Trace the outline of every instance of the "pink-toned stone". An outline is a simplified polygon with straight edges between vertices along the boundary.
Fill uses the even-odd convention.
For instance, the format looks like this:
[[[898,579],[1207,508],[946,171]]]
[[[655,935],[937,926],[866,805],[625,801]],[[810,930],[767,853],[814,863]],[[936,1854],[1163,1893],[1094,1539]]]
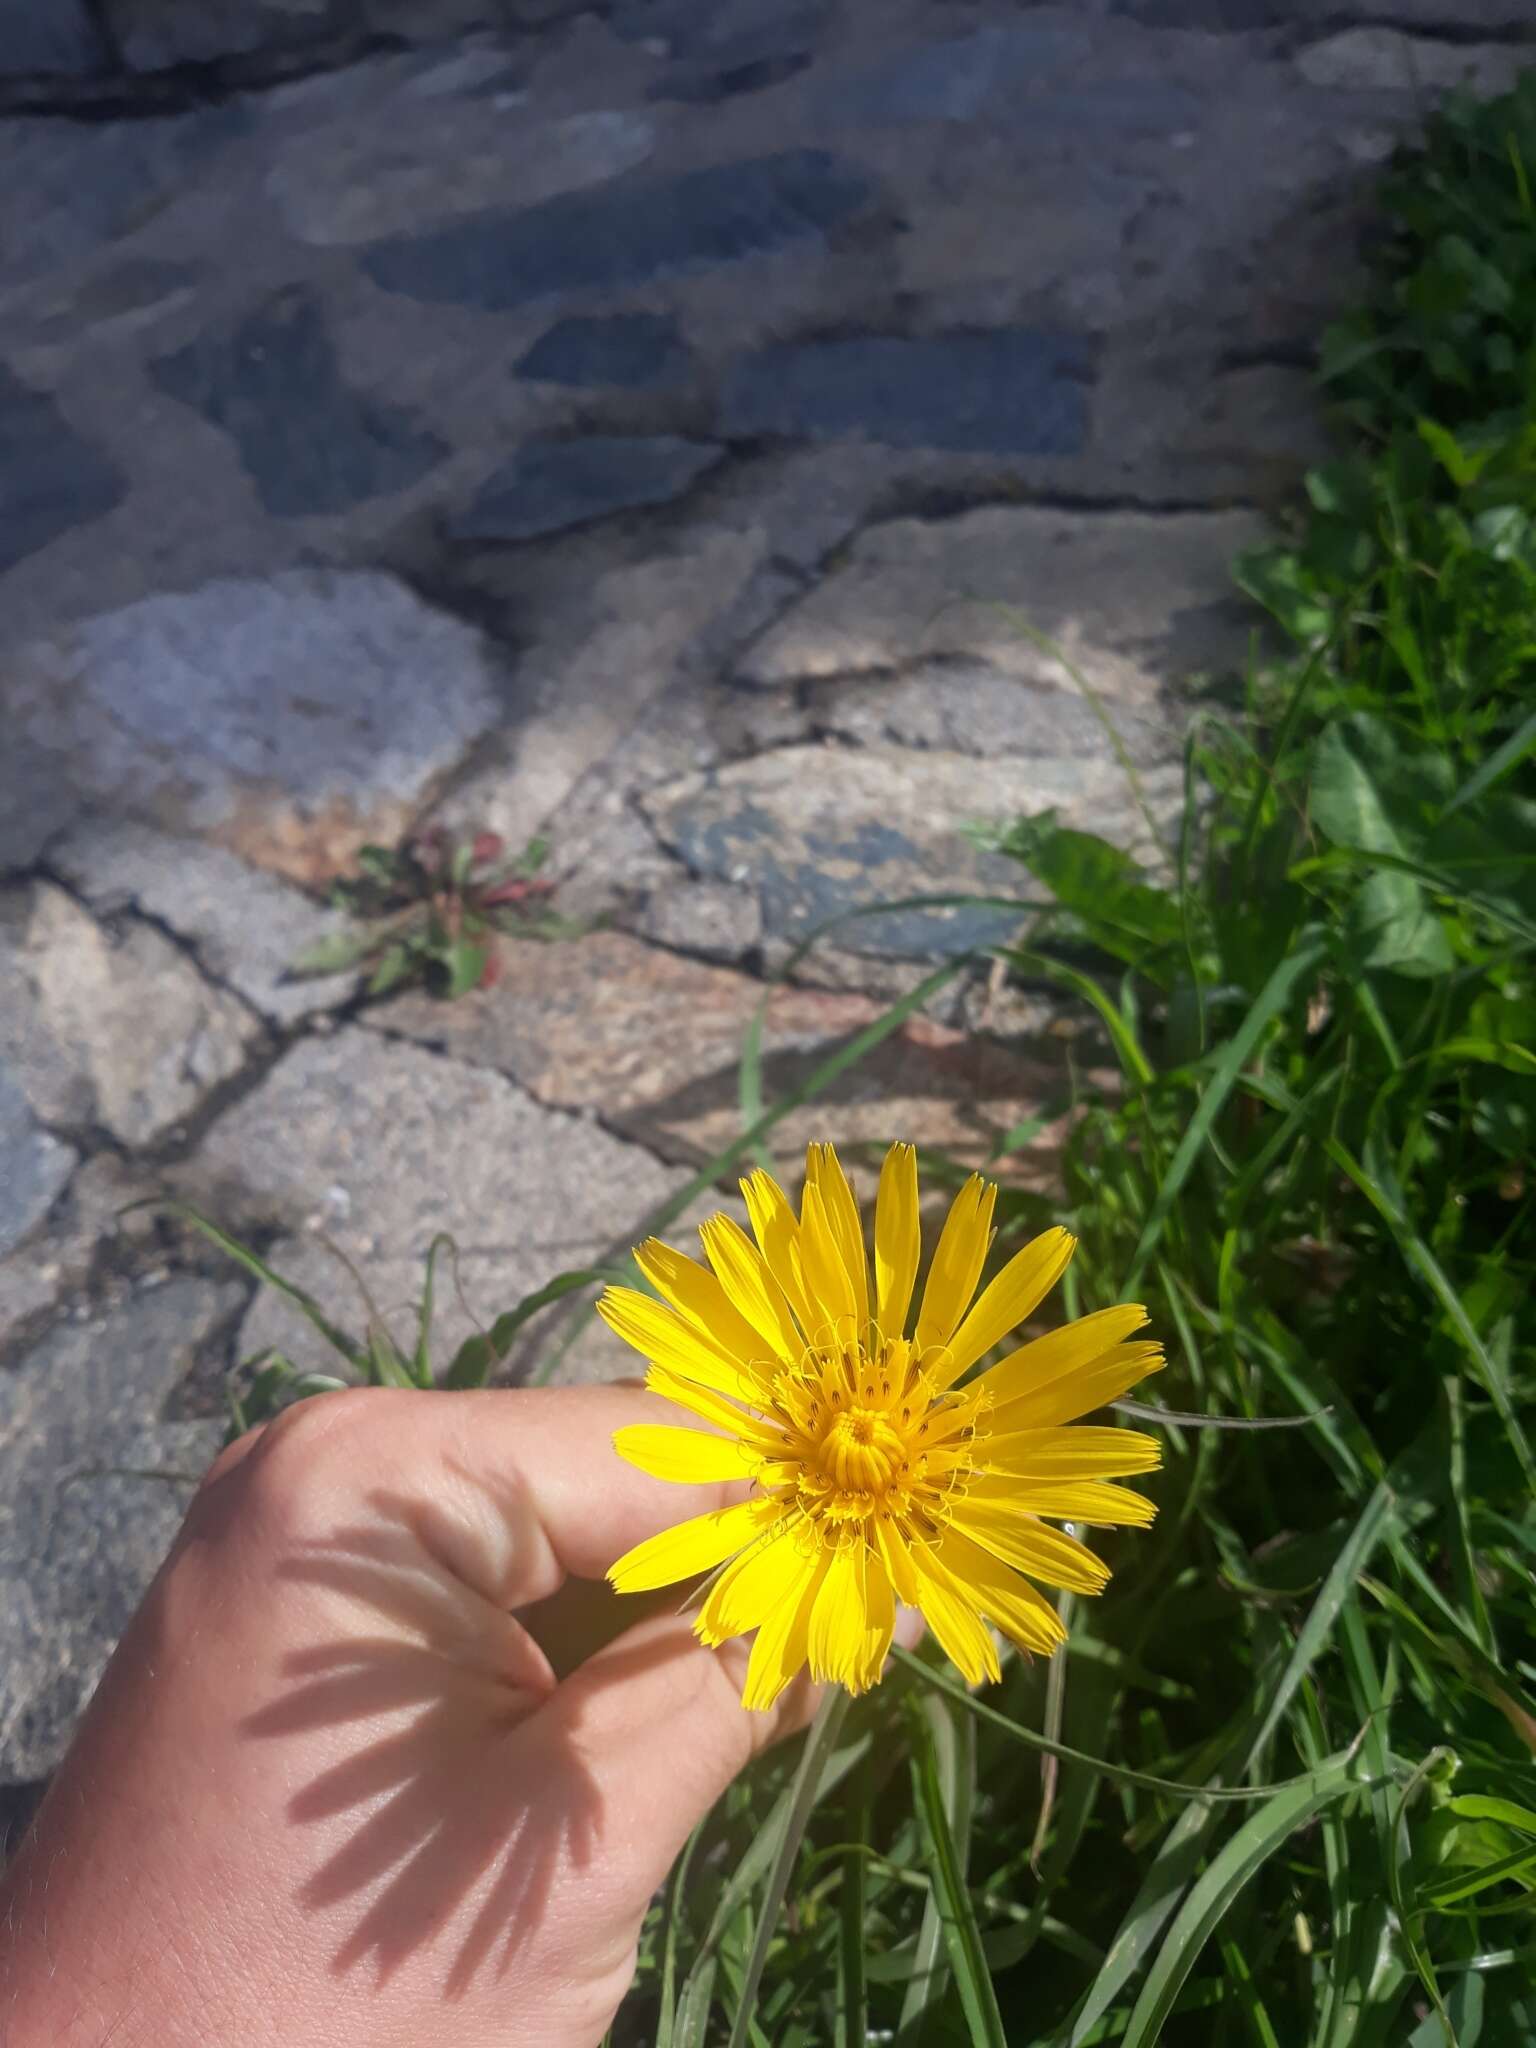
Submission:
[[[587,1112],[670,1158],[704,1165],[744,1130],[739,1070],[746,1034],[765,992],[762,984],[742,974],[672,954],[620,932],[601,932],[565,943],[512,942],[499,987],[449,1007],[413,994],[373,1014],[380,1026],[443,1049],[456,1059],[502,1071],[550,1107]],[[828,1138],[873,1162],[893,1139],[908,1139],[974,1166],[985,1162],[996,1139],[1062,1089],[1060,1069],[999,1042],[964,1033],[917,1014],[805,1104],[792,1110],[768,1137],[769,1152],[789,1170],[809,1139]],[[799,1088],[823,1062],[879,1016],[882,1006],[867,996],[779,986],[770,993],[762,1038],[764,1102],[772,1107]],[[997,1169],[1013,1179],[1047,1180],[1060,1133],[1054,1129]]]

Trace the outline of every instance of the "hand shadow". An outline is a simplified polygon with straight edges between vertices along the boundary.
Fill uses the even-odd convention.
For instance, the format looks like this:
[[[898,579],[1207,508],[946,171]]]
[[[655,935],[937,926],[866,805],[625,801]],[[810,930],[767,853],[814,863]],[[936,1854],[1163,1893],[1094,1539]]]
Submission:
[[[334,1954],[333,1968],[343,1974],[372,1956],[381,1984],[412,1954],[454,1929],[444,1995],[461,1999],[487,1965],[501,1977],[543,1919],[562,1864],[587,1865],[602,1833],[602,1800],[568,1722],[540,1712],[555,1683],[543,1654],[522,1624],[438,1561],[453,1557],[463,1536],[441,1508],[378,1491],[366,1503],[378,1516],[307,1543],[279,1568],[278,1577],[341,1594],[360,1610],[358,1632],[293,1651],[282,1664],[288,1689],[259,1707],[242,1725],[256,1739],[290,1738],[358,1724],[359,1740],[339,1761],[331,1760],[288,1802],[287,1817],[298,1826],[318,1826],[358,1810],[358,1825],[315,1867],[298,1894],[307,1911],[322,1912],[367,1894],[364,1911]],[[636,1669],[679,1651],[651,1645],[634,1648]],[[526,1503],[509,1497],[506,1524],[515,1531],[526,1515]],[[364,1613],[378,1617],[379,1633],[369,1633]]]

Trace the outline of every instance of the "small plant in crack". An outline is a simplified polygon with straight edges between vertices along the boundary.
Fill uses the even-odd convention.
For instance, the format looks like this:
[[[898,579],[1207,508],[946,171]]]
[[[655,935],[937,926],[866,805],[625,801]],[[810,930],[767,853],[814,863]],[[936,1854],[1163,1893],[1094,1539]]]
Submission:
[[[549,850],[544,839],[532,839],[519,853],[509,856],[502,836],[488,830],[457,838],[441,827],[432,827],[394,849],[368,844],[358,853],[358,875],[334,883],[330,903],[350,917],[352,928],[327,937],[292,961],[288,973],[297,978],[357,970],[366,976],[366,993],[377,997],[414,981],[451,1000],[497,983],[504,967],[498,941],[504,936],[545,939],[570,935],[576,928],[549,910],[554,885],[540,874]]]

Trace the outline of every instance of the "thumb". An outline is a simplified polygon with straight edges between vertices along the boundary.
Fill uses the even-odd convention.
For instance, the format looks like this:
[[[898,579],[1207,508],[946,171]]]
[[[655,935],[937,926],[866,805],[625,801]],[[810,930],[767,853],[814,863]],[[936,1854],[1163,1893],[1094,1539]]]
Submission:
[[[638,1921],[688,1837],[744,1767],[771,1744],[810,1725],[822,1690],[802,1675],[768,1711],[749,1711],[740,1704],[749,1646],[737,1641],[712,1650],[696,1640],[688,1616],[669,1612],[641,1621],[592,1656],[564,1681],[538,1712],[557,1755],[579,1759],[602,1841],[588,1868],[612,1888],[611,1907],[617,1915]]]
[[[591,1657],[564,1681],[539,1711],[559,1755],[580,1757],[602,1841],[593,1863],[615,1887],[614,1913],[637,1924],[691,1833],[745,1766],[771,1745],[808,1727],[824,1691],[802,1673],[768,1710],[747,1710],[741,1703],[750,1645],[741,1638],[712,1649],[697,1641],[687,1615],[671,1613],[641,1621]],[[923,1629],[917,1612],[899,1608],[895,1635],[903,1647],[915,1647]]]

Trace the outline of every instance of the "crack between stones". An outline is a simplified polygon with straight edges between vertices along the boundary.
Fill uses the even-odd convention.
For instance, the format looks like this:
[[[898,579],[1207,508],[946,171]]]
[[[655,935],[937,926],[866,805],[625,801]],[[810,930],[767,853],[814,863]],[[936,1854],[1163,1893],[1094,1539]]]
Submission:
[[[58,871],[49,867],[45,858],[38,866],[37,876],[66,895],[98,925],[109,927],[120,920],[133,920],[155,931],[184,958],[203,984],[237,1003],[245,1014],[269,1033],[281,1033],[280,1022],[258,1007],[236,985],[208,965],[195,939],[180,930],[161,914],[147,908],[138,897],[127,891],[120,907],[108,907],[110,900],[94,900]]]
[[[108,51],[112,69],[77,78],[37,73],[0,84],[0,115],[70,119],[86,124],[110,121],[163,118],[222,105],[240,97],[355,68],[376,57],[398,54],[414,46],[400,36],[337,36],[277,51],[238,53],[204,62],[190,61],[150,71],[130,70],[98,0],[86,0],[87,10]]]

